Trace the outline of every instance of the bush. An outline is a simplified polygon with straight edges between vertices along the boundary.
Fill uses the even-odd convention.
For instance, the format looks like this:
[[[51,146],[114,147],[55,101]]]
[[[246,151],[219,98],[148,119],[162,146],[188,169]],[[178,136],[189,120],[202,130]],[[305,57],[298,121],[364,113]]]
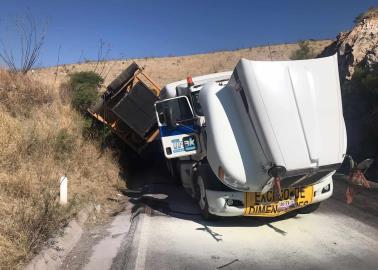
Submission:
[[[76,72],[70,75],[70,79],[69,83],[72,92],[71,101],[72,106],[81,113],[86,114],[87,109],[93,105],[96,101],[98,97],[98,90],[99,86],[103,83],[103,78],[95,72],[90,71],[88,72]]]
[[[68,96],[70,100],[73,107],[84,115],[82,125],[82,134],[85,139],[95,139],[101,142],[102,146],[106,145],[112,138],[112,134],[110,128],[100,123],[88,115],[87,109],[94,105],[98,98],[98,92],[97,90],[104,80],[100,75],[92,71],[87,72],[78,72],[71,74],[68,84],[61,84],[61,97],[62,101],[67,99]],[[71,92],[68,95],[67,92]]]
[[[314,58],[315,55],[312,49],[309,45],[309,41],[299,41],[298,46],[299,44],[299,49],[295,50],[291,55],[290,58],[292,60],[298,60],[309,59]]]
[[[74,88],[84,84],[88,84],[89,85],[98,87],[99,86],[103,83],[104,80],[103,79],[100,75],[92,71],[86,71],[82,72],[76,72],[69,75],[70,79],[71,86]]]
[[[84,114],[85,114],[87,109],[93,105],[96,101],[98,97],[97,89],[89,85],[83,85],[80,87],[75,89],[72,96],[72,106],[80,112]]]

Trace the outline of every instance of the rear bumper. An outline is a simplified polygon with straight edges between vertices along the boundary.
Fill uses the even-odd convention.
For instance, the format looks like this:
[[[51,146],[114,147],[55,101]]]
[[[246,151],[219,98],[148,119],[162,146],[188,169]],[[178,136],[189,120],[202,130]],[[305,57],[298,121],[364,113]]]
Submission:
[[[206,194],[210,213],[219,216],[242,216],[244,213],[245,202],[244,201],[244,193],[236,191],[227,191],[229,192],[206,190]],[[332,173],[326,177],[321,181],[313,186],[314,195],[311,204],[316,203],[323,201],[327,199],[332,196],[333,190],[333,186]],[[234,201],[239,202],[239,206],[228,205],[226,201],[231,199]],[[329,185],[329,190],[324,193],[323,189],[327,189]]]

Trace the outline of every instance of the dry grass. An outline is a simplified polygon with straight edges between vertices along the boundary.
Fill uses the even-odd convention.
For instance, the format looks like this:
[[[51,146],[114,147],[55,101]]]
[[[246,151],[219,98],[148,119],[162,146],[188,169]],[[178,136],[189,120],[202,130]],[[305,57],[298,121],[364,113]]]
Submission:
[[[94,143],[84,140],[81,136],[83,124],[82,117],[69,106],[62,102],[59,91],[42,84],[27,76],[10,74],[5,71],[0,71],[0,189],[0,269],[19,268],[31,257],[52,234],[57,232],[77,211],[82,204],[90,202],[103,204],[110,195],[116,192],[116,187],[119,183],[118,168],[109,152],[102,153]],[[63,175],[67,175],[69,182],[69,196],[70,202],[67,207],[62,207],[58,204],[59,178]]]
[[[188,75],[195,76],[224,71],[228,70],[232,70],[240,59],[244,58],[252,60],[288,60],[293,52],[299,48],[298,44],[278,44],[280,45],[263,46],[230,51],[222,51],[204,54],[155,58],[144,58],[128,60],[124,60],[108,61],[101,63],[101,69],[97,68],[98,71],[102,71],[102,75],[105,79],[104,85],[107,85],[129,65],[135,60],[139,65],[146,67],[146,73],[157,83],[161,86],[178,80],[185,79]],[[56,85],[66,80],[66,75],[73,72],[86,71],[91,71],[95,70],[96,62],[87,62],[89,63],[72,64],[35,70],[33,76],[46,83],[51,83],[56,78]],[[309,41],[310,48],[318,55],[325,47],[331,44],[331,40]]]

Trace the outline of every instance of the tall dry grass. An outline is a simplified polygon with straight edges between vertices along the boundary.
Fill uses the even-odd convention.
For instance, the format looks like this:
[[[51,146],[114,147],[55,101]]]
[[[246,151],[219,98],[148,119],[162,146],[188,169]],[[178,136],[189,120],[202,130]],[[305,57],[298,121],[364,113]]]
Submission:
[[[19,268],[37,252],[43,243],[63,226],[79,210],[80,206],[89,202],[102,203],[115,192],[119,181],[117,164],[109,152],[101,152],[96,144],[82,138],[83,118],[66,103],[62,101],[62,96],[57,89],[42,84],[26,75],[11,74],[5,71],[0,71],[0,269]],[[69,180],[69,205],[63,207],[58,204],[59,188],[59,178],[65,174]]]

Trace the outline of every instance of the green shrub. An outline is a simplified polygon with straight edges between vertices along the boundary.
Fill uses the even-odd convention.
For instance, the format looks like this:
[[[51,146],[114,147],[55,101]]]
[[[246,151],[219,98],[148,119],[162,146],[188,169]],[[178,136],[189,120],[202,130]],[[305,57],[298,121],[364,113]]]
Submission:
[[[84,114],[85,114],[87,109],[93,105],[96,101],[98,97],[98,93],[96,88],[90,85],[81,85],[80,87],[76,88],[72,94],[72,100],[71,102],[72,106],[80,112]]]
[[[70,79],[69,83],[72,93],[71,98],[71,102],[72,106],[80,112],[86,114],[87,109],[95,103],[98,97],[98,88],[103,82],[103,78],[95,72],[90,71],[88,72],[77,72],[70,74]]]
[[[83,84],[88,84],[94,86],[98,86],[102,84],[104,80],[103,79],[100,75],[95,72],[91,71],[86,71],[82,72],[76,72],[69,75],[70,79],[70,82],[73,87],[75,87],[79,86]]]
[[[62,94],[61,96],[62,100],[70,100],[73,107],[83,114],[82,129],[82,134],[84,138],[98,140],[103,145],[107,143],[112,138],[112,134],[110,128],[95,120],[87,113],[87,109],[93,105],[97,100],[99,96],[98,89],[104,81],[100,75],[92,71],[87,72],[76,72],[69,75],[70,79],[68,83],[60,85]],[[59,149],[64,152],[68,149]],[[64,135],[61,139],[65,139]]]
[[[291,54],[290,59],[293,60],[298,60],[309,59],[314,58],[315,55],[312,49],[309,45],[309,41],[298,41],[299,49],[296,50]]]

